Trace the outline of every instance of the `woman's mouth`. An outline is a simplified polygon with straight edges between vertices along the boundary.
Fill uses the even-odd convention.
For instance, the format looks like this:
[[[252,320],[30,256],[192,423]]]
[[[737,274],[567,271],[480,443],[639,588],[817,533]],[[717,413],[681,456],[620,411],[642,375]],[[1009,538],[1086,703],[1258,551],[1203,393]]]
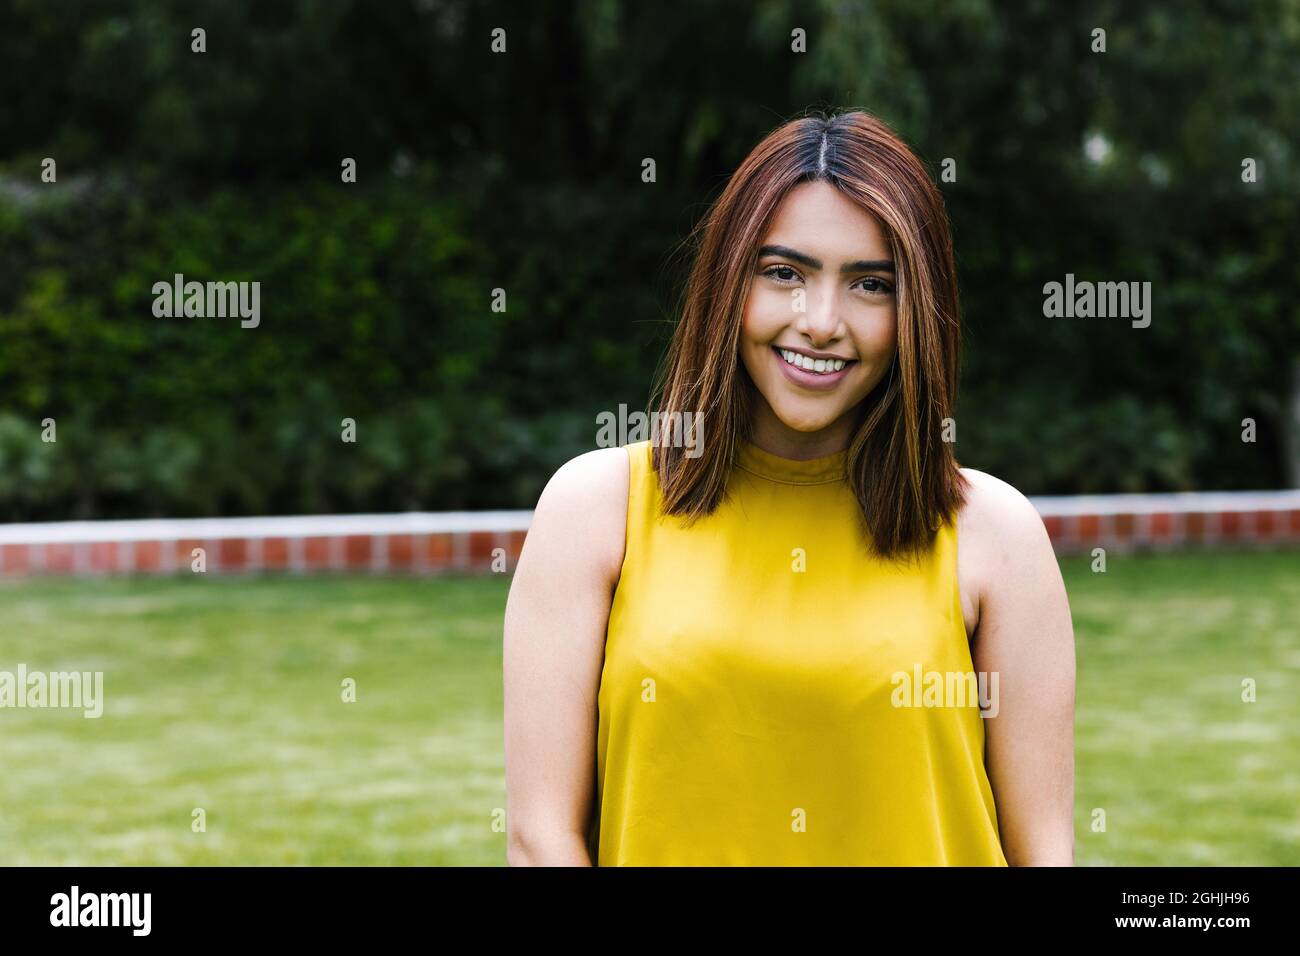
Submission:
[[[857,361],[837,358],[814,358],[792,350],[773,346],[772,350],[787,379],[795,384],[806,388],[817,389],[831,388],[847,374],[848,370]]]

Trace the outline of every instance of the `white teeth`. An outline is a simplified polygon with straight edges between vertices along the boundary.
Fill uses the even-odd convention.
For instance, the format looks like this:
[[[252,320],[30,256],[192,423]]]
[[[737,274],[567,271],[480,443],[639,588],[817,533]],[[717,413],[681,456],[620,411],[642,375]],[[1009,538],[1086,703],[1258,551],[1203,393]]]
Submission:
[[[807,356],[789,350],[781,349],[780,353],[787,363],[811,372],[825,374],[840,371],[846,364],[846,360],[830,359],[813,359]]]

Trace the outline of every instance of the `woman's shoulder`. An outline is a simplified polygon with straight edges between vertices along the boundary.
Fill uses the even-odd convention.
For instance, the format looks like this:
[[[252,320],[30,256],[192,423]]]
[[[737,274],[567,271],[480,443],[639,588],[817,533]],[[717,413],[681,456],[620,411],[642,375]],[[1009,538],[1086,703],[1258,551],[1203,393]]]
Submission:
[[[631,448],[619,447],[604,447],[581,453],[564,462],[552,475],[543,490],[537,508],[569,508],[586,506],[617,505],[625,509],[631,461]]]
[[[1024,526],[1042,525],[1041,519],[1031,501],[1013,485],[988,473],[963,466],[959,471],[966,480],[966,501],[961,511],[972,520],[1004,526],[1009,530],[1025,530]]]
[[[622,562],[632,447],[604,447],[581,453],[564,462],[553,474],[543,489],[535,508],[529,535],[546,548],[562,548],[580,545],[608,567],[617,569]]]
[[[1032,502],[1013,485],[988,473],[964,467],[959,469],[965,480],[965,501],[958,513],[958,533],[964,549],[978,557],[979,565],[986,568],[1009,568],[1027,562],[1041,561],[1054,556],[1044,522]]]

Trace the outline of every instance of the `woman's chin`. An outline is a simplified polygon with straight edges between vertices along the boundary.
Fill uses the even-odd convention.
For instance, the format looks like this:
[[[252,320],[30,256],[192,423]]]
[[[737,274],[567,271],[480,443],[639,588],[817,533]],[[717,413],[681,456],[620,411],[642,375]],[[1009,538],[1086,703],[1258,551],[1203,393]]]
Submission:
[[[785,426],[795,432],[810,434],[822,431],[836,422],[839,416],[822,414],[814,415],[802,415],[795,413],[783,414],[777,411],[777,418]]]

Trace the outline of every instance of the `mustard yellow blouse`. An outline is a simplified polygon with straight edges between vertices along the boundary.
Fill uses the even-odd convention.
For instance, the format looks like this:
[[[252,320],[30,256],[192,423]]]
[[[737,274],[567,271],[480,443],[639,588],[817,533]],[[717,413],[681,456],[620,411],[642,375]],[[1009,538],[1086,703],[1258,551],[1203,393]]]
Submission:
[[[993,796],[984,763],[984,728],[977,696],[967,695],[963,707],[951,674],[975,680],[956,579],[956,528],[946,524],[920,563],[887,562],[872,555],[862,540],[856,502],[844,478],[846,452],[806,462],[784,459],[742,442],[723,505],[693,526],[661,515],[650,441],[626,445],[631,467],[624,561],[611,609],[598,700],[597,795],[589,848],[595,865],[1005,865]],[[949,693],[935,692],[935,672]]]

